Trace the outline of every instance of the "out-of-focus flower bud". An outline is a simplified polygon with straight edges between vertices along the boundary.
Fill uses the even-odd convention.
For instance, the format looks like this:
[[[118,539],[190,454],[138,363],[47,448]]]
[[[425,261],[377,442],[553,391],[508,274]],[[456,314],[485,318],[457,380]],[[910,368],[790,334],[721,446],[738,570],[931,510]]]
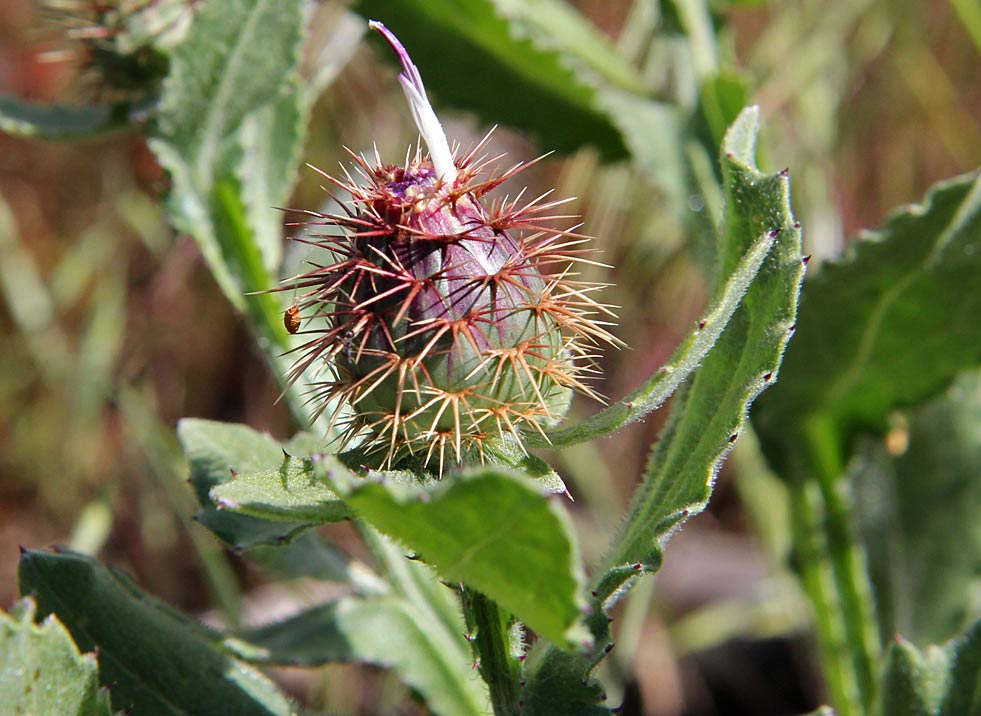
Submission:
[[[169,51],[183,39],[190,27],[195,7],[202,0],[43,0],[43,7],[59,26],[71,44],[64,49],[47,55],[49,60],[68,58],[77,60],[80,65],[82,90],[92,96],[86,99],[109,103],[136,102],[151,96],[167,73]]]

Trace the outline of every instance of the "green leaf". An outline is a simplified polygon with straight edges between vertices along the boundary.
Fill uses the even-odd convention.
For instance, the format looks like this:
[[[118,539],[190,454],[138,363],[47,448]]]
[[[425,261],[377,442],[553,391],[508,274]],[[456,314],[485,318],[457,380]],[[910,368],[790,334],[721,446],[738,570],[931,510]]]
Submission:
[[[257,296],[246,303],[244,293],[269,289],[281,257],[281,230],[273,206],[285,201],[293,181],[309,105],[296,75],[305,19],[303,0],[207,0],[197,12],[188,36],[173,52],[170,73],[165,81],[150,145],[174,183],[167,199],[167,207],[175,227],[195,238],[225,296],[240,310],[250,310],[265,339],[285,345],[285,332],[278,325],[278,306],[271,295]]]
[[[465,584],[487,595],[543,636],[565,648],[582,647],[588,636],[581,624],[583,579],[578,548],[567,513],[524,476],[486,467],[443,480],[432,487],[376,477],[360,478],[338,471],[328,475],[334,489],[357,514],[379,530],[395,538],[434,567],[444,579]]]
[[[424,629],[425,619],[404,599],[390,595],[367,599],[346,598],[305,611],[292,618],[243,633],[228,646],[238,649],[243,656],[259,663],[300,666],[317,666],[330,662],[364,662],[395,669],[409,686],[424,696],[428,707],[438,714],[479,714],[488,712],[487,695],[479,680],[475,679],[465,642],[460,638],[449,642],[433,630]],[[462,622],[458,633],[462,634]]]
[[[726,129],[734,122],[742,108],[746,103],[749,93],[746,79],[734,71],[722,71],[706,77],[700,82],[699,101],[700,118],[704,122],[710,138],[715,144],[721,145]]]
[[[610,716],[618,712],[605,705],[607,698],[603,685],[589,673],[601,657],[598,652],[590,655],[574,654],[561,651],[549,645],[537,653],[533,652],[527,660],[526,684],[522,692],[523,713],[536,716],[566,716],[571,713],[580,716]],[[596,643],[604,645],[612,644],[606,616],[595,606],[597,617],[591,620]]]
[[[321,663],[325,660],[362,660],[393,667],[404,680],[425,695],[430,706],[446,713],[487,713],[485,692],[472,670],[469,647],[464,639],[465,630],[455,594],[441,583],[431,568],[416,559],[408,559],[401,549],[362,522],[358,527],[389,583],[382,582],[375,576],[368,585],[363,574],[353,575],[349,581],[364,594],[373,595],[365,600],[343,599],[344,606],[325,605],[276,625],[270,625],[248,633],[239,640],[228,640],[226,644],[247,659],[269,663]],[[308,533],[286,548],[268,549],[277,555],[288,554],[312,533]],[[389,629],[403,637],[393,642],[388,639]],[[352,565],[357,573],[363,572],[364,566]],[[384,623],[377,631],[368,627]],[[486,704],[475,710],[474,703]],[[333,617],[344,617],[334,624]]]
[[[227,543],[239,548],[248,548],[264,544],[275,545],[290,541],[314,523],[305,520],[285,521],[271,521],[225,510],[219,510],[211,498],[211,489],[233,479],[233,473],[242,475],[280,469],[284,459],[284,446],[265,434],[261,434],[246,426],[198,419],[187,418],[178,422],[178,436],[191,468],[191,482],[202,508],[197,519]]]
[[[981,174],[976,172],[935,185],[922,203],[895,212],[879,230],[853,242],[842,261],[827,265],[806,285],[801,305],[800,332],[787,356],[782,384],[761,402],[758,425],[770,446],[783,445],[783,450],[793,450],[798,438],[787,426],[806,422],[807,415],[827,426],[840,451],[855,430],[881,428],[889,411],[899,407],[913,405],[943,390],[958,371],[981,363],[981,334],[976,323],[981,311],[981,294],[977,279],[981,269]]]
[[[24,101],[9,95],[0,95],[0,131],[16,136],[52,140],[75,139],[91,137],[128,126],[130,122],[128,108],[121,106],[116,107],[52,105],[40,105]]]
[[[489,123],[503,123],[536,134],[542,147],[567,152],[591,143],[610,159],[625,156],[624,143],[607,110],[597,105],[593,80],[586,77],[597,74],[635,86],[639,84],[632,71],[589,23],[559,3],[538,1],[523,5],[511,0],[358,0],[354,8],[366,17],[384,22],[401,39],[421,72],[428,89],[438,102],[473,110]],[[586,72],[572,68],[589,66]],[[395,60],[387,50],[385,56]]]
[[[236,158],[235,168],[251,230],[254,234],[262,254],[263,266],[275,276],[282,260],[283,213],[278,209],[287,201],[296,180],[303,147],[306,137],[312,98],[308,93],[297,71],[285,80],[284,94],[274,103],[258,108],[244,117],[239,133],[241,154]]]
[[[44,716],[107,716],[111,713],[108,692],[99,689],[97,657],[92,653],[81,654],[66,629],[56,616],[51,615],[40,624],[34,624],[36,604],[29,596],[15,604],[10,614],[0,611],[0,702],[5,713]]]
[[[389,587],[364,564],[352,559],[320,535],[308,530],[313,525],[345,518],[349,512],[321,482],[310,483],[309,461],[299,459],[318,452],[322,442],[310,433],[299,433],[283,444],[246,426],[198,419],[183,419],[178,424],[178,436],[191,467],[191,483],[203,508],[197,515],[199,521],[232,546],[245,550],[266,569],[282,578],[306,577],[349,584],[360,594],[378,594]],[[211,496],[213,491],[219,498],[236,502],[242,513],[227,509],[219,509]],[[285,483],[281,470],[287,468]]]
[[[981,533],[976,520],[981,511],[981,481],[977,480],[981,456],[981,374],[975,372],[961,376],[945,395],[908,415],[908,428],[896,427],[896,436],[907,441],[904,453],[893,458],[882,444],[868,440],[848,473],[854,476],[856,504],[854,512],[867,556],[877,603],[876,611],[883,639],[900,632],[917,646],[942,642],[961,631],[968,619],[978,616],[969,612],[972,593],[981,577]]]
[[[342,521],[350,516],[346,507],[325,483],[316,476],[311,461],[284,454],[278,467],[259,471],[237,474],[230,480],[212,488],[210,495],[221,509],[268,520],[283,520],[287,522],[301,522],[320,523]],[[327,455],[320,458],[322,464],[332,462],[332,469],[347,470],[335,457]]]
[[[509,20],[512,35],[531,38],[536,46],[545,50],[553,50],[559,53],[565,65],[577,71],[585,82],[593,75],[603,79],[603,83],[641,94],[647,93],[647,84],[637,70],[624,59],[617,49],[589,20],[567,3],[560,0],[491,0],[498,12]],[[589,84],[600,84],[595,79]]]
[[[571,445],[607,435],[659,408],[697,368],[719,338],[776,241],[778,235],[768,232],[758,237],[739,260],[738,266],[727,277],[711,306],[698,322],[696,327],[677,348],[671,358],[644,384],[627,396],[582,423],[549,431],[547,440],[530,432],[523,438],[528,445],[538,447]],[[692,189],[685,189],[689,162],[683,151],[687,131],[676,108],[638,97],[607,92],[607,99],[616,102],[619,109],[616,114],[624,124],[627,141],[636,141],[636,146],[631,144],[635,159],[641,166],[650,166],[655,183],[677,189],[676,202],[686,203]]]
[[[929,646],[924,653],[900,636],[886,650],[878,701],[874,713],[878,716],[975,716],[981,712],[981,620],[973,624],[962,636],[941,646]]]
[[[949,644],[947,648],[950,654],[949,660],[951,665],[948,687],[939,710],[939,716],[977,716],[981,711],[981,620],[977,620],[963,636]]]
[[[662,545],[680,523],[705,508],[719,468],[741,431],[750,405],[759,393],[774,382],[785,347],[794,330],[797,301],[804,270],[800,249],[801,234],[790,208],[787,174],[764,174],[755,165],[755,147],[759,118],[757,108],[744,110],[727,134],[722,162],[725,181],[727,220],[722,240],[721,269],[723,276],[731,276],[762,236],[772,235],[776,242],[719,339],[695,373],[694,380],[672,408],[672,418],[650,458],[643,483],[638,490],[609,562],[614,571],[627,570],[624,574],[636,573],[632,565],[639,562],[654,570],[660,566]]]
[[[909,642],[900,638],[891,644],[886,653],[879,710],[880,716],[935,716],[946,685],[948,663],[946,652],[935,647],[929,650],[926,658]]]
[[[610,642],[605,614],[640,574],[659,569],[664,545],[680,524],[706,507],[718,470],[744,425],[747,411],[757,395],[775,380],[785,346],[793,331],[798,295],[804,267],[800,252],[800,230],[790,210],[787,174],[764,174],[754,164],[759,120],[758,108],[744,110],[726,135],[722,160],[726,194],[726,225],[720,241],[720,275],[731,276],[744,265],[747,252],[758,250],[761,237],[773,235],[774,244],[715,345],[699,366],[692,381],[677,394],[669,421],[649,460],[644,478],[635,493],[629,515],[594,582],[593,616],[590,621],[596,648],[588,657],[569,656],[550,649],[533,665],[524,700],[534,714],[587,713],[587,704],[596,714],[604,711],[596,701],[601,692],[588,676]]]
[[[158,716],[202,716],[223,713],[288,716],[294,713],[288,700],[258,671],[218,651],[204,628],[150,597],[124,576],[87,557],[71,553],[26,552],[18,569],[21,593],[35,596],[41,614],[53,613],[65,624],[82,650],[98,649],[102,683],[110,685],[113,708]]]

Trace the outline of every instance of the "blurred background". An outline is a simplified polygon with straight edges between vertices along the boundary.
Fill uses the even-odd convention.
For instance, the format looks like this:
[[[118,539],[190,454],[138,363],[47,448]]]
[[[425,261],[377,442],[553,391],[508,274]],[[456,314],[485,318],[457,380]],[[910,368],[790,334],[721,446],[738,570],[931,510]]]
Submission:
[[[192,521],[195,505],[173,426],[186,415],[242,423],[286,439],[296,430],[248,330],[223,298],[192,240],[172,233],[158,204],[168,182],[139,135],[124,133],[81,143],[51,143],[0,136],[0,605],[15,600],[18,547],[65,545],[123,567],[146,589],[188,613],[207,614],[232,594],[254,618],[266,618],[292,596],[265,585],[264,576]],[[892,207],[919,200],[930,184],[981,165],[981,10],[971,0],[788,0],[718,4],[725,30],[720,37],[724,63],[742,76],[763,113],[764,169],[790,169],[795,213],[804,226],[806,249],[818,261],[834,255],[864,227],[876,227]],[[750,440],[742,440],[719,481],[710,508],[672,539],[663,571],[637,588],[618,615],[622,636],[604,674],[613,699],[626,698],[624,715],[801,714],[820,705],[823,693],[811,645],[808,608],[787,570],[788,522],[781,484],[766,472]],[[601,392],[618,397],[639,384],[669,355],[706,303],[706,286],[681,226],[665,207],[667,201],[628,164],[603,164],[591,149],[548,159],[520,177],[534,195],[554,186],[558,196],[578,196],[573,206],[613,270],[597,270],[590,278],[613,283],[605,299],[623,307],[618,333],[631,347],[605,356]],[[331,171],[345,158],[341,146],[367,152],[375,142],[385,160],[399,162],[417,137],[392,68],[371,46],[361,44],[315,107],[304,160]],[[599,558],[635,484],[664,417],[662,411],[608,439],[548,457],[570,485],[587,563]],[[49,15],[32,0],[5,0],[0,6],[0,91],[39,101],[86,99],[94,91]],[[425,714],[391,675],[363,667],[331,666],[315,671],[283,671],[278,676],[303,703],[330,713]],[[583,0],[573,3],[651,77],[662,70],[638,37],[638,17],[657,33],[656,2]],[[550,149],[501,127],[491,146],[517,162]],[[311,47],[335,37],[345,4],[322,1],[314,14]],[[466,147],[487,130],[474,116],[441,109],[449,135]],[[324,200],[316,173],[304,169],[289,206],[316,210]],[[353,534],[342,526],[330,530],[337,542],[359,554]],[[572,407],[582,417],[598,407],[582,400]]]

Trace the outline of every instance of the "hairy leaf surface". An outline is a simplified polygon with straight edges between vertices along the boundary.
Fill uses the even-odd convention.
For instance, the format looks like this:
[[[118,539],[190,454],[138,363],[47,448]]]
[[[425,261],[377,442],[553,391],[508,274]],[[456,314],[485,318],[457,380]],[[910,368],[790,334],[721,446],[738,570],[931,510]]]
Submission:
[[[284,454],[276,468],[237,474],[232,479],[213,488],[209,494],[221,509],[269,520],[319,523],[340,521],[349,517],[349,511],[328,486],[316,475],[310,460]],[[331,468],[346,470],[333,456],[322,456],[320,461],[333,463]]]
[[[670,420],[648,462],[646,473],[634,496],[631,510],[601,571],[595,576],[592,628],[597,649],[588,659],[548,650],[536,664],[526,690],[528,714],[592,713],[603,707],[596,703],[597,687],[587,676],[611,640],[604,614],[638,575],[659,569],[664,544],[682,522],[706,506],[718,471],[743,426],[749,407],[758,394],[775,380],[785,346],[793,331],[798,296],[804,268],[800,251],[800,230],[790,211],[788,177],[784,174],[765,174],[756,167],[755,154],[760,112],[755,108],[744,110],[726,135],[722,160],[726,194],[726,226],[720,240],[720,277],[731,277],[762,236],[773,235],[774,244],[715,345],[675,400]]]
[[[275,521],[219,509],[211,497],[211,491],[219,485],[231,481],[235,474],[245,475],[280,470],[284,461],[284,449],[289,450],[290,446],[280,444],[269,436],[242,425],[188,418],[178,423],[178,436],[191,468],[191,482],[203,510],[196,516],[198,520],[226,542],[238,548],[247,548],[265,544],[279,544],[294,538],[313,523],[304,519],[286,520],[282,515]]]
[[[790,209],[789,180],[785,174],[764,174],[756,167],[755,156],[759,117],[757,109],[745,110],[727,134],[722,162],[725,181],[727,219],[721,245],[721,276],[730,276],[760,236],[772,234],[776,242],[719,339],[700,366],[690,386],[673,409],[671,421],[649,460],[645,478],[635,497],[631,512],[614,550],[612,562],[660,565],[662,544],[680,522],[701,511],[707,503],[718,469],[740,432],[750,405],[759,393],[774,382],[786,345],[794,330],[798,297],[804,270],[800,248],[801,235]]]
[[[886,651],[882,680],[875,712],[879,716],[973,716],[981,711],[981,621],[974,623],[963,635],[941,646],[929,646],[923,652],[901,637],[897,637]]]
[[[690,334],[682,341],[669,360],[641,386],[622,399],[583,422],[555,429],[547,433],[547,439],[528,432],[526,443],[538,447],[549,445],[559,447],[583,442],[607,435],[661,407],[664,403],[696,370],[718,340],[776,242],[777,234],[767,233],[762,236],[748,249],[737,267],[729,277],[718,298],[704,314]]]
[[[359,478],[337,471],[328,476],[334,489],[360,517],[418,554],[419,558],[433,565],[444,579],[461,582],[487,595],[543,636],[565,648],[581,647],[589,638],[581,624],[583,578],[578,546],[568,516],[554,500],[525,476],[498,469],[485,468],[446,478],[433,487],[374,476]]]
[[[113,708],[163,716],[211,716],[217,713],[254,714],[258,716],[292,716],[293,710],[287,698],[261,673],[218,650],[209,631],[139,589],[131,580],[92,559],[77,554],[28,552],[22,558],[19,570],[20,593],[36,598],[40,614],[56,614],[83,651],[98,650],[101,680],[111,688]]]
[[[109,716],[111,712],[108,692],[99,688],[97,656],[91,653],[80,653],[67,630],[55,615],[51,615],[39,624],[35,624],[36,603],[29,596],[15,604],[10,614],[0,611],[0,703],[6,713],[69,716]]]
[[[781,385],[761,401],[757,424],[769,444],[785,443],[789,450],[796,438],[791,428],[810,420],[820,421],[841,446],[857,429],[881,429],[890,409],[913,405],[941,391],[959,370],[981,364],[981,332],[976,321],[981,312],[981,296],[976,279],[981,272],[981,173],[972,173],[935,185],[922,204],[905,207],[889,217],[881,228],[854,241],[840,261],[826,265],[806,286],[802,297],[799,335],[788,353]]]
[[[167,209],[176,228],[194,237],[228,300],[241,311],[249,310],[265,339],[285,344],[285,333],[278,324],[278,306],[272,296],[264,295],[245,300],[244,293],[270,288],[281,258],[281,230],[274,206],[283,204],[292,184],[302,142],[308,104],[296,75],[305,19],[302,0],[208,0],[199,9],[187,38],[173,51],[170,73],[165,81],[150,144],[162,165],[170,173],[173,185],[167,199]]]

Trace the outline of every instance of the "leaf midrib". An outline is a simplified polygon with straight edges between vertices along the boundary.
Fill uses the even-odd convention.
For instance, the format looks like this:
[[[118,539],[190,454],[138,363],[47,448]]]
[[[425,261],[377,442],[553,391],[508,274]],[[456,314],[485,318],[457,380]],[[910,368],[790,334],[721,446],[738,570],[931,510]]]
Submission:
[[[235,86],[239,68],[242,64],[246,47],[255,42],[256,24],[268,5],[268,0],[257,0],[230,54],[213,100],[209,104],[209,109],[206,114],[202,132],[202,137],[197,159],[194,166],[196,179],[200,180],[199,186],[210,186],[213,173],[208,171],[214,167],[214,158],[217,154],[221,139],[218,133],[223,113],[218,110],[225,106]]]
[[[839,421],[843,416],[835,414],[835,408],[845,396],[859,384],[864,371],[871,361],[871,357],[881,335],[888,311],[908,287],[924,275],[930,275],[940,262],[943,252],[953,244],[957,231],[964,222],[963,215],[968,205],[978,203],[981,192],[981,178],[972,190],[962,199],[954,216],[940,235],[931,251],[920,261],[913,266],[887,291],[877,300],[855,352],[847,367],[829,386],[821,406],[811,413],[817,414],[822,412],[832,414]],[[924,214],[928,207],[922,207]]]

